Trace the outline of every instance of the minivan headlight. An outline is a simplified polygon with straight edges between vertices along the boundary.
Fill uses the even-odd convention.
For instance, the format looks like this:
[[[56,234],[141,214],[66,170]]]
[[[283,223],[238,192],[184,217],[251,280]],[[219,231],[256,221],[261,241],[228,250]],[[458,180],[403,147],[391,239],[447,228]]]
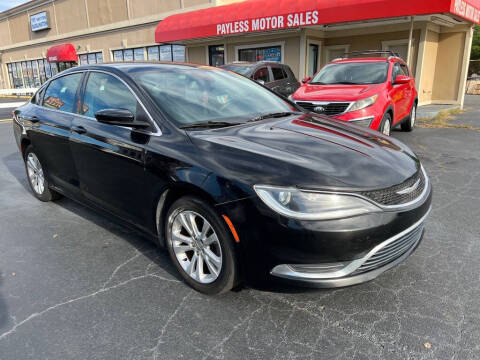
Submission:
[[[254,188],[257,194],[264,203],[275,212],[287,217],[302,220],[327,220],[350,217],[369,213],[382,211],[379,207],[368,201],[356,196],[345,194],[326,193],[306,191],[294,188],[278,187],[263,185],[255,185]]]
[[[378,95],[373,95],[373,96],[363,99],[359,100],[354,103],[353,104],[348,111],[350,111],[348,112],[360,110],[370,106],[374,104],[378,98]]]

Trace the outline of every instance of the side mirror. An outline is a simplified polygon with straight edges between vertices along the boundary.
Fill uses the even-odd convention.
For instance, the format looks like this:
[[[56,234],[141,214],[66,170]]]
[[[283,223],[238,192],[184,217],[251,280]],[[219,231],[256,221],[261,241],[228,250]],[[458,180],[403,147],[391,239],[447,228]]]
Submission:
[[[135,121],[135,117],[132,112],[126,109],[103,109],[95,112],[95,117],[98,122],[113,125],[115,125],[136,128],[147,128],[151,125],[147,122],[143,121]]]
[[[410,77],[405,75],[398,75],[395,79],[394,84],[406,84],[410,82]]]
[[[311,77],[304,77],[306,78],[302,79],[302,83],[304,84],[309,82],[311,79]]]
[[[265,85],[265,81],[261,79],[259,79],[255,80],[255,81],[262,85]]]

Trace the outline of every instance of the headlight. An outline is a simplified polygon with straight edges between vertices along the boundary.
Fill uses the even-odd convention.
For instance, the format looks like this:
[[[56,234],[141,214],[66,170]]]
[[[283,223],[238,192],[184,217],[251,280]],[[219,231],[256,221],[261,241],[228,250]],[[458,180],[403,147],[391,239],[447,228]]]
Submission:
[[[372,203],[352,195],[345,195],[329,193],[323,193],[306,191],[293,188],[276,187],[264,185],[255,185],[254,189],[263,202],[274,211],[284,216],[301,220],[326,220],[350,217],[363,214],[382,211],[381,209]]]
[[[371,97],[359,100],[354,103],[353,104],[349,110],[348,109],[349,112],[354,111],[360,110],[370,106],[374,104],[378,98],[378,95],[373,95]]]
[[[288,96],[288,99],[291,101],[293,101],[293,94],[292,94]]]

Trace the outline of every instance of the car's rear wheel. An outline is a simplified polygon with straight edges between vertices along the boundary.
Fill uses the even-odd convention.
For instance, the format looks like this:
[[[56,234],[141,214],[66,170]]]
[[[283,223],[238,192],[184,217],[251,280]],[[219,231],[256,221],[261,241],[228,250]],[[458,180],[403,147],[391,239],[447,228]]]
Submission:
[[[388,112],[384,114],[383,118],[378,130],[379,131],[385,135],[388,136],[390,136],[392,123],[392,118],[390,114]]]
[[[401,129],[408,132],[412,131],[415,125],[416,117],[416,112],[417,106],[415,102],[412,106],[412,108],[408,119],[401,124]]]
[[[196,290],[206,294],[219,294],[230,290],[236,285],[237,277],[237,265],[232,238],[221,218],[209,204],[199,198],[187,196],[179,199],[171,206],[166,218],[166,243],[171,258],[177,269],[188,284]]]
[[[47,202],[50,201],[55,200],[61,197],[58,193],[54,191],[49,188],[49,184],[46,175],[45,170],[36,153],[32,145],[27,147],[24,153],[24,158],[27,175],[29,184],[31,189],[33,193],[39,200]]]

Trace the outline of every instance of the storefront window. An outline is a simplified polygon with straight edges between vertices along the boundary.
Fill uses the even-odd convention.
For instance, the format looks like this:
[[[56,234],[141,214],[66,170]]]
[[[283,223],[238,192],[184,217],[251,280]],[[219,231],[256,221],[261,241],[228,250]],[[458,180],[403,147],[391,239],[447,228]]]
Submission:
[[[86,54],[81,54],[80,56],[79,54],[80,65],[84,65],[88,64],[88,55]]]
[[[119,62],[123,61],[123,51],[121,50],[117,50],[113,51],[113,57],[115,62]]]
[[[91,64],[96,64],[97,60],[96,62],[96,55],[95,53],[91,53],[89,54],[88,55],[88,63]]]
[[[222,45],[212,45],[208,47],[209,55],[209,65],[218,67],[225,64],[225,55],[224,46]]]
[[[133,49],[127,49],[123,51],[123,60],[127,62],[129,61],[133,61]]]
[[[97,52],[96,54],[95,52],[96,62],[99,63],[103,63],[103,56],[102,52]]]
[[[137,48],[135,49],[134,50],[134,61],[143,61],[145,59],[144,56],[144,48]]]
[[[147,48],[147,59],[150,61],[158,61],[159,59],[159,47],[157,46],[152,46]]]
[[[262,61],[269,61],[280,62],[282,61],[281,54],[281,46],[274,46],[270,47],[264,47],[254,48],[238,49],[238,59],[241,61],[255,62]]]
[[[161,46],[160,47],[160,60],[163,61],[172,61],[172,49],[171,45],[163,45]]]
[[[51,69],[49,64],[45,58],[43,61],[45,69],[45,74],[47,79],[50,79],[48,78],[52,77]]]
[[[42,85],[46,80],[46,77],[44,64],[43,59],[39,59],[41,60],[37,60],[37,66],[38,66],[40,81]]]
[[[172,60],[176,62],[184,62],[185,60],[185,47],[182,45],[172,45]]]
[[[319,46],[316,44],[309,44],[308,57],[308,69],[307,76],[312,76],[317,73],[318,69],[319,51]]]

